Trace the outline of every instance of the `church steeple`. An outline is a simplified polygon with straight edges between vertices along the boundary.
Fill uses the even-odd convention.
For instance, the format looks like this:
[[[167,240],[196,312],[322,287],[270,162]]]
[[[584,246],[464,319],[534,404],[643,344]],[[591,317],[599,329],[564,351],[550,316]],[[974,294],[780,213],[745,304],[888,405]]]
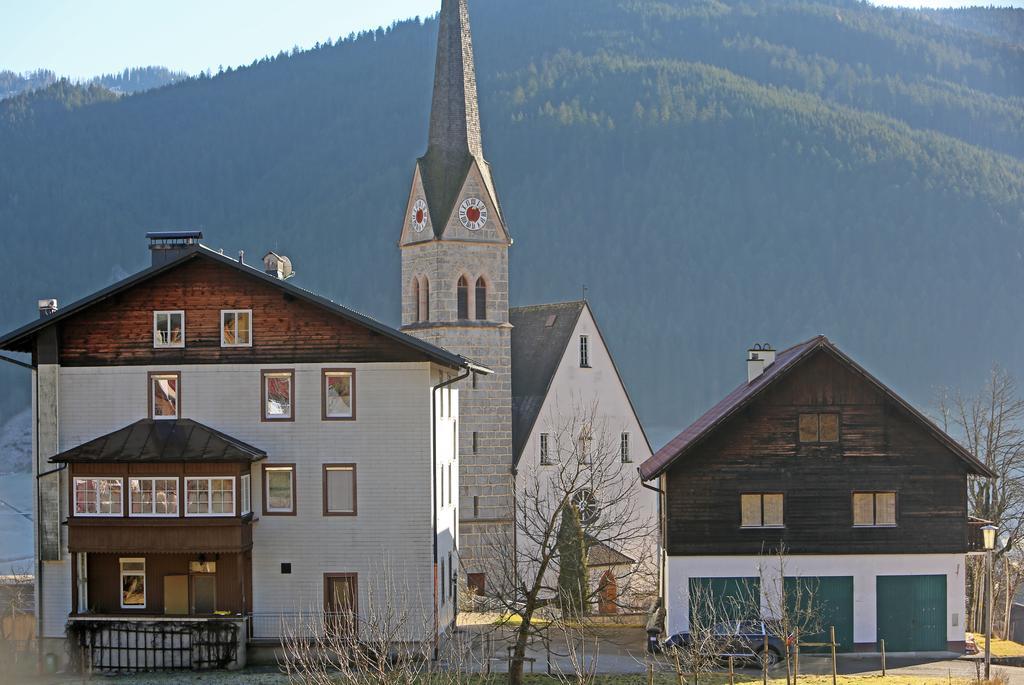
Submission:
[[[466,0],[443,0],[439,20],[439,29],[429,138],[428,157],[433,153],[444,157],[445,161],[460,165],[464,163],[467,153],[482,161],[483,155],[473,49],[468,10]]]
[[[478,169],[496,220],[501,221],[501,211],[489,166],[484,158],[473,48],[467,0],[442,0],[439,22],[438,40],[427,153],[419,160],[419,169],[434,235],[441,237],[455,209],[456,202],[474,166]]]

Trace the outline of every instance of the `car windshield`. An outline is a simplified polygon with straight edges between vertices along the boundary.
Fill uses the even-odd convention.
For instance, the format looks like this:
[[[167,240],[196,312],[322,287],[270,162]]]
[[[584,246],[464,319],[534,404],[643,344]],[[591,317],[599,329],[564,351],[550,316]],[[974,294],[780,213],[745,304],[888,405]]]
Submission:
[[[763,623],[756,621],[745,621],[740,624],[740,633],[746,635],[764,635]]]
[[[736,622],[731,621],[729,622],[722,622],[714,625],[713,629],[713,633],[719,635],[734,635],[737,631],[737,626]]]

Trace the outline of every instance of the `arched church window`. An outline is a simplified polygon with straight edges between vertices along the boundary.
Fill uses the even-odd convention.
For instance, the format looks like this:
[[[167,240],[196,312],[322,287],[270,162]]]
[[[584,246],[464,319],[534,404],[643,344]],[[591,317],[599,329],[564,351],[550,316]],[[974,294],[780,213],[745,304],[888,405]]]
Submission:
[[[465,276],[460,276],[457,283],[457,318],[460,320],[469,320],[469,291],[468,282]]]
[[[414,301],[415,313],[414,321],[419,322],[423,320],[422,316],[420,284],[419,277],[413,279],[412,289],[412,293]]]
[[[428,278],[424,275],[418,289],[418,321],[430,321],[430,287]]]
[[[483,277],[479,277],[476,282],[475,291],[475,318],[478,320],[487,320],[487,286]]]

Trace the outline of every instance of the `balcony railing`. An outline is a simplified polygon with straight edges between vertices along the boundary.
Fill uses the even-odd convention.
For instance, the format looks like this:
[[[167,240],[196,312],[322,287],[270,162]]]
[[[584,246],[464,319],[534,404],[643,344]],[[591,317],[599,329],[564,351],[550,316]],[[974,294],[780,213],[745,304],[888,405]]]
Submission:
[[[77,644],[81,670],[85,672],[118,673],[163,670],[209,670],[245,665],[239,662],[239,648],[247,632],[247,619],[243,617],[221,618],[196,618],[100,616],[71,617],[67,631]]]
[[[969,517],[967,529],[967,549],[968,553],[979,553],[985,551],[983,538],[982,527],[990,524],[990,521],[985,520],[974,517]]]

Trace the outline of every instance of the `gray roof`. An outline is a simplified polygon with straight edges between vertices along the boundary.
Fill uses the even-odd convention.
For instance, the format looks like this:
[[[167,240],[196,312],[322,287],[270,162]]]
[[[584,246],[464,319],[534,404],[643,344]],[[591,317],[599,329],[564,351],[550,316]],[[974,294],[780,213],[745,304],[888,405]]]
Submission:
[[[158,463],[181,462],[237,463],[255,462],[267,458],[265,452],[190,419],[168,420],[144,419],[114,432],[85,443],[55,456],[49,460],[55,463]]]
[[[587,536],[586,542],[588,546],[588,566],[593,567],[622,566],[629,566],[638,562],[630,557],[591,536]]]
[[[584,301],[522,307],[510,309],[509,320],[513,327],[512,333],[513,453],[517,464],[542,407],[555,373],[568,345],[579,318],[586,305]]]
[[[0,350],[19,352],[31,352],[33,337],[42,330],[151,278],[170,270],[190,260],[199,258],[207,259],[238,270],[251,277],[262,280],[300,299],[318,306],[326,310],[418,351],[433,361],[454,368],[473,368],[482,373],[491,373],[491,371],[463,357],[404,333],[353,310],[337,304],[327,299],[256,269],[201,245],[197,245],[187,251],[179,258],[166,263],[148,268],[57,311],[50,316],[36,320],[0,338]]]
[[[418,162],[435,236],[440,237],[454,209],[454,205],[474,160],[478,163],[492,201],[500,217],[501,213],[489,166],[484,159],[473,48],[467,0],[443,0],[440,14],[428,151]]]

